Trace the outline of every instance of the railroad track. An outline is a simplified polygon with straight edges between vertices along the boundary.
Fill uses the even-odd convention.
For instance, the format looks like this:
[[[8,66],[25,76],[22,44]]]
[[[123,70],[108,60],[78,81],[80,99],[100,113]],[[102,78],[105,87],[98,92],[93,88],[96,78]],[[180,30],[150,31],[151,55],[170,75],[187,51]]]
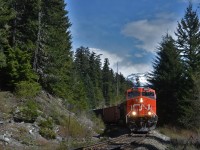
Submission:
[[[138,145],[142,144],[142,141],[150,134],[125,134],[115,138],[109,139],[107,141],[98,143],[93,145],[88,146],[79,148],[76,150],[109,150],[124,149],[134,145],[131,144],[133,143],[137,143],[137,145],[140,144]]]

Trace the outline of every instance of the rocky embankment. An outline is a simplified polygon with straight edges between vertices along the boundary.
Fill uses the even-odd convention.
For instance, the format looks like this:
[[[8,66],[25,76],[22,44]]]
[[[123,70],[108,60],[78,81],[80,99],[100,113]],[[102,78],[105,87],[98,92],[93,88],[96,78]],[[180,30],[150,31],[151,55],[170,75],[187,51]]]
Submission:
[[[92,127],[94,126],[92,121],[91,121],[84,116],[85,115],[77,117],[74,113],[69,112],[66,108],[66,101],[61,100],[63,99],[56,98],[43,91],[37,97],[29,99],[18,98],[9,92],[0,92],[0,149],[20,150],[27,149],[46,149],[50,150],[59,149],[65,149],[68,147],[74,147],[75,144],[74,141],[81,141],[85,142],[93,133]]]
[[[34,124],[21,122],[19,123],[11,121],[12,122],[5,122],[0,125],[0,147],[3,149],[25,149],[44,148],[48,148],[58,147],[58,145],[62,137],[57,137],[57,139],[49,141],[50,140],[46,139],[39,134],[39,129],[38,125]]]

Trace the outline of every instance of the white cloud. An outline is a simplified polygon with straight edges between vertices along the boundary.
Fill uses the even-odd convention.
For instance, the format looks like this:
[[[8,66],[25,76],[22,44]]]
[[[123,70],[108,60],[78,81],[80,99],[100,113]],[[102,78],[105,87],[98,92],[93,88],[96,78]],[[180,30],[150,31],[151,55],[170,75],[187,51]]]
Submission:
[[[117,64],[118,61],[118,63],[123,61],[123,58],[119,56],[116,54],[109,52],[108,51],[95,48],[89,48],[90,50],[98,54],[103,54],[101,55],[102,65],[104,63],[104,59],[107,58],[109,59],[109,62],[111,67]]]
[[[144,56],[141,54],[137,53],[133,55],[138,58],[142,58]]]
[[[105,58],[108,58],[110,63],[110,68],[111,68],[115,71],[113,72],[117,72],[117,61],[118,63],[118,68],[119,72],[120,72],[126,77],[131,74],[134,73],[144,73],[152,70],[152,68],[151,64],[137,64],[130,61],[128,61],[126,56],[120,56],[116,54],[114,54],[105,50],[103,50],[95,48],[89,48],[89,49],[97,54],[103,54],[101,55],[102,65],[103,63]],[[138,56],[140,57],[139,54]]]
[[[138,40],[142,43],[136,45],[136,47],[141,48],[146,51],[150,52],[154,52],[158,44],[161,40],[161,37],[167,33],[167,32],[173,36],[173,34],[177,25],[177,22],[172,20],[171,20],[169,16],[172,16],[172,14],[167,14],[169,15],[163,14],[160,15],[156,17],[159,17],[153,20],[147,20],[147,19],[135,21],[129,23],[125,25],[121,32],[122,32],[122,34],[129,37],[133,37],[133,38]]]

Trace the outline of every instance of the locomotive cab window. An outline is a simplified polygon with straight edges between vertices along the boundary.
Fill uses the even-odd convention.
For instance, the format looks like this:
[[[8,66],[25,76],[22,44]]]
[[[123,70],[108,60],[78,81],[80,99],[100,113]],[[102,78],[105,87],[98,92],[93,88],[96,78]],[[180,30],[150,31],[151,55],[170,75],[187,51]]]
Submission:
[[[142,96],[148,97],[154,99],[155,99],[155,95],[154,92],[142,92]]]
[[[128,99],[134,98],[135,97],[140,96],[140,93],[136,91],[131,91],[133,92],[128,92]]]

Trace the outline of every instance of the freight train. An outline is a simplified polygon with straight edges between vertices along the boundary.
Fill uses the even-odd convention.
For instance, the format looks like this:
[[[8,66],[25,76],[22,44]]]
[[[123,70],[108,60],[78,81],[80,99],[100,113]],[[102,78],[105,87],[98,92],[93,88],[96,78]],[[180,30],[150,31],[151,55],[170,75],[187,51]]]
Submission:
[[[155,129],[157,123],[158,117],[156,114],[156,95],[155,90],[152,89],[147,87],[134,87],[132,88],[127,90],[126,93],[126,100],[118,105],[94,110],[96,114],[101,116],[103,121],[107,124],[123,124],[127,126],[131,131],[136,131],[147,132],[150,130]]]

